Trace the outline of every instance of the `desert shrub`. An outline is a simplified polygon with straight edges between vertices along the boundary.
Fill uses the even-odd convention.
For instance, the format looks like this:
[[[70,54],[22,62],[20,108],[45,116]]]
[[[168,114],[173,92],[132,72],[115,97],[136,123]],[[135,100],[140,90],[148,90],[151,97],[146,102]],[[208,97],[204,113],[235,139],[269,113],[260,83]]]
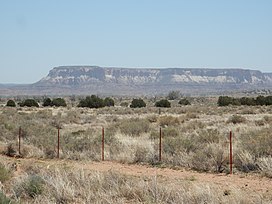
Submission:
[[[180,137],[169,137],[165,136],[164,132],[163,135],[163,150],[166,155],[170,155],[172,156],[176,154],[176,153],[184,150],[183,144],[184,140],[184,138]],[[158,137],[157,135],[156,133],[156,137]]]
[[[36,196],[41,194],[43,190],[44,182],[44,181],[40,176],[36,175],[30,175],[28,179],[25,186],[25,190],[28,195],[33,198]]]
[[[14,189],[16,196],[17,197],[28,196],[32,198],[34,198],[42,193],[44,189],[45,182],[43,178],[41,176],[37,175],[27,175],[27,177],[26,177],[16,184],[16,188]]]
[[[48,106],[52,106],[52,100],[49,98],[45,98],[43,101],[43,105],[44,107]]]
[[[0,192],[0,203],[3,204],[12,204],[13,203],[12,200],[7,197],[1,190]]]
[[[11,107],[16,107],[16,105],[14,101],[15,100],[8,100],[6,106]]]
[[[254,98],[249,97],[235,98],[227,96],[220,96],[217,103],[220,106],[237,105],[244,105],[251,106],[262,105],[260,106],[267,105],[272,105],[272,96],[265,96],[267,97],[262,96],[258,96],[256,99]]]
[[[167,96],[168,99],[170,100],[174,100],[179,99],[181,95],[180,91],[170,91]]]
[[[145,162],[148,154],[149,153],[148,149],[145,149],[147,148],[141,146],[137,146],[136,149],[134,156],[133,162],[136,163]]]
[[[83,107],[96,108],[100,108],[105,107],[104,100],[98,97],[99,96],[92,95],[90,96],[88,96],[84,99],[80,100],[79,105],[78,103],[78,107]]]
[[[210,171],[217,172],[219,173],[224,171],[226,167],[226,156],[224,151],[222,147],[218,144],[213,143],[205,146],[199,149],[198,148],[194,154],[193,153],[191,164],[191,168],[192,168],[199,171]]]
[[[270,116],[264,116],[263,119],[265,121],[268,123],[271,123],[272,121],[272,117]]]
[[[6,169],[4,165],[1,163],[0,164],[0,182],[3,183],[8,180],[10,180],[8,179],[12,176],[11,175],[10,171]]]
[[[256,158],[253,154],[247,151],[244,150],[240,152],[237,152],[237,156],[236,154],[234,161],[235,168],[239,170],[240,171],[247,173],[251,171],[254,171],[259,170],[259,169]]]
[[[264,126],[266,123],[266,121],[262,119],[260,120],[256,120],[255,123],[256,126]]]
[[[256,164],[261,171],[263,175],[267,177],[272,178],[272,157],[270,156],[268,157],[264,157],[258,158],[257,163],[258,164]]]
[[[259,95],[256,99],[256,104],[258,105],[262,105],[260,106],[266,105],[266,97],[260,95],[260,97]]]
[[[84,153],[90,154],[91,159],[96,159],[98,154],[100,153],[101,137],[101,133],[99,136],[96,131],[92,129],[89,129],[85,132],[81,132],[77,134],[74,133],[70,133],[63,135],[63,144],[62,146],[65,153],[65,155],[69,155],[69,154],[78,152],[79,153],[86,152]]]
[[[149,117],[148,115],[146,119],[151,123],[153,123],[157,122],[158,119],[156,115],[149,115]]]
[[[142,100],[144,99],[138,98],[140,99],[133,99],[130,106],[132,108],[139,108],[146,107],[146,103]]]
[[[164,137],[175,137],[179,136],[179,130],[178,132],[177,128],[170,126],[171,127],[167,127],[163,129],[163,133]]]
[[[112,98],[106,97],[104,100],[104,105],[110,107],[110,106],[114,106],[114,100]]]
[[[185,99],[181,99],[178,103],[178,104],[183,105],[191,105],[190,101],[188,99],[184,98]]]
[[[141,119],[135,118],[137,119],[130,119],[121,121],[119,126],[121,133],[122,133],[126,135],[134,136],[138,136],[143,133],[147,133],[149,130],[149,122],[145,119]]]
[[[267,156],[272,155],[272,145],[271,128],[266,128],[259,130],[255,131],[251,131],[241,134],[240,139],[242,148],[250,153],[253,157],[257,158],[263,156]]]
[[[129,103],[127,102],[122,102],[121,101],[120,106],[124,107],[128,107],[129,105]]]
[[[242,123],[246,122],[246,118],[242,117],[244,116],[236,115],[234,115],[230,117],[227,121],[227,123],[231,123],[235,124]]]
[[[216,129],[202,129],[197,132],[198,133],[198,137],[197,139],[199,143],[219,143],[220,141],[220,134],[218,130]]]
[[[180,123],[179,119],[177,117],[169,116],[162,116],[159,118],[159,122],[160,126],[168,126],[173,125],[171,126],[179,125]]]
[[[162,99],[162,100],[156,102],[155,105],[157,107],[163,107],[167,108],[171,107],[171,103],[166,99]]]
[[[4,154],[11,157],[15,156],[16,152],[15,148],[14,148],[13,144],[8,144],[8,146],[7,146],[5,151]]]
[[[33,99],[27,99],[22,102],[18,104],[22,107],[26,106],[29,107],[39,107],[39,104]]]
[[[218,99],[218,103],[217,101],[218,106],[227,106],[231,104],[232,104],[233,100],[233,98],[226,96],[220,96]]]
[[[66,101],[62,98],[56,98],[52,100],[51,105],[52,106],[60,107],[61,106],[66,107],[67,106]]]
[[[186,114],[186,118],[189,119],[195,119],[200,117],[195,113],[191,112],[190,112],[189,112]]]

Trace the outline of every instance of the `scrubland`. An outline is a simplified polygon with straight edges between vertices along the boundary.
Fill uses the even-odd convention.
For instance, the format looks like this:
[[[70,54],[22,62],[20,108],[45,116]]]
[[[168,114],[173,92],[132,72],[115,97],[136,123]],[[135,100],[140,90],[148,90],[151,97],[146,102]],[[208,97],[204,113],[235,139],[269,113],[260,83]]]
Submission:
[[[2,156],[0,170],[1,192],[0,199],[2,203],[16,202],[27,203],[251,203],[270,203],[272,198],[272,192],[251,197],[246,195],[241,189],[219,188],[214,184],[197,182],[192,178],[169,182],[155,176],[144,176],[126,175],[112,170],[103,172],[81,168],[70,167],[65,165],[57,165],[57,161],[76,162],[99,162],[101,158],[101,142],[102,126],[105,130],[105,161],[112,161],[128,165],[132,164],[143,165],[154,168],[168,168],[176,170],[193,171],[224,175],[229,175],[229,132],[233,131],[233,173],[240,176],[253,175],[270,180],[272,176],[272,106],[236,106],[218,107],[215,102],[203,103],[198,99],[190,106],[180,106],[176,103],[170,108],[156,108],[149,105],[145,108],[132,109],[127,107],[107,107],[99,109],[80,108],[71,106],[59,108],[18,108],[0,107],[0,149],[2,155],[23,157],[21,168],[17,170],[18,160]],[[57,148],[57,127],[60,127],[60,159],[56,160]],[[21,155],[18,155],[18,128],[22,127],[22,138]],[[159,132],[162,128],[162,162],[158,159],[159,143]],[[38,161],[55,161],[56,165],[50,166],[40,163],[27,163],[28,159]]]

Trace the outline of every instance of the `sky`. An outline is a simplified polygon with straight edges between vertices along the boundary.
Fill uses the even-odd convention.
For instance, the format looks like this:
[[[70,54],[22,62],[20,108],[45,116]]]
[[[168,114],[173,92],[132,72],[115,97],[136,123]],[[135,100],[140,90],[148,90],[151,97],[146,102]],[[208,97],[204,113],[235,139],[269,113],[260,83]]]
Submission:
[[[0,0],[0,83],[33,83],[46,76],[53,67],[65,65],[90,65],[120,67],[143,67],[158,68],[169,67],[192,68],[235,68],[256,69],[265,72],[272,72],[272,0],[266,0]]]

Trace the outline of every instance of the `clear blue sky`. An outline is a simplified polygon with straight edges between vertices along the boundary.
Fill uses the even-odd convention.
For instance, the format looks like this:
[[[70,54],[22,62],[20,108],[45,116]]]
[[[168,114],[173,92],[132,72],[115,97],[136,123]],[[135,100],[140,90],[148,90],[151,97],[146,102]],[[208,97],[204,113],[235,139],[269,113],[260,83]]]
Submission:
[[[187,67],[220,68],[234,67],[256,69],[272,73],[272,0],[163,0],[61,0],[0,0],[0,83],[32,83],[47,75],[51,68],[62,65],[86,65],[136,67]]]

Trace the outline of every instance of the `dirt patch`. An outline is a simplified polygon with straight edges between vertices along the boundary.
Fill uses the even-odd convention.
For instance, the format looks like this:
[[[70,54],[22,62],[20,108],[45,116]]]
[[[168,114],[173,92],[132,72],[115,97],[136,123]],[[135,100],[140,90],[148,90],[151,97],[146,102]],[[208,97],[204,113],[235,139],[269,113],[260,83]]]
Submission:
[[[0,156],[0,160],[4,162],[17,164],[17,170],[14,175],[18,176],[19,174],[24,172],[26,166],[37,165],[49,169],[58,167],[73,168],[77,170],[81,169],[89,171],[96,171],[101,172],[114,171],[125,175],[139,177],[144,177],[148,178],[153,177],[157,178],[158,182],[164,183],[170,183],[178,185],[182,182],[191,182],[197,185],[210,185],[217,186],[217,188],[222,190],[226,195],[231,192],[229,189],[246,192],[249,197],[272,197],[272,179],[250,174],[239,174],[229,175],[223,174],[201,173],[184,169],[174,170],[175,169],[152,167],[143,165],[129,164],[124,164],[112,161],[96,162],[81,161],[59,160],[51,160],[33,159],[11,158],[3,156]]]

